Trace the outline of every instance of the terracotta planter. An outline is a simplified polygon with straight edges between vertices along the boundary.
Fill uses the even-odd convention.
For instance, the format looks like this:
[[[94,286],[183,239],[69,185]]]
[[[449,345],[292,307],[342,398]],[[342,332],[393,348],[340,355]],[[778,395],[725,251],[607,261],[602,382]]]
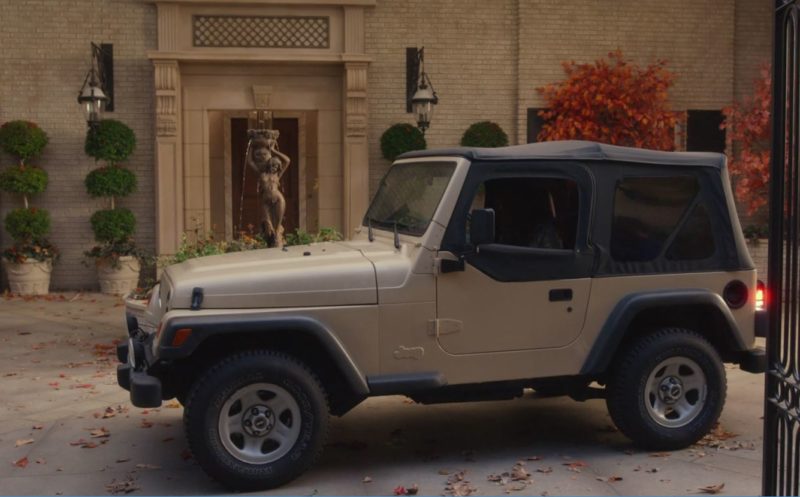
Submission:
[[[47,295],[49,292],[50,279],[52,270],[52,260],[48,260],[43,262],[33,260],[29,260],[22,263],[12,263],[4,259],[3,264],[5,270],[8,277],[10,289],[11,293],[21,295]]]
[[[115,268],[108,259],[97,259],[96,264],[100,289],[103,294],[114,295],[128,295],[137,287],[139,278],[140,268],[140,262],[136,257],[130,256],[123,256],[119,258],[119,266]]]

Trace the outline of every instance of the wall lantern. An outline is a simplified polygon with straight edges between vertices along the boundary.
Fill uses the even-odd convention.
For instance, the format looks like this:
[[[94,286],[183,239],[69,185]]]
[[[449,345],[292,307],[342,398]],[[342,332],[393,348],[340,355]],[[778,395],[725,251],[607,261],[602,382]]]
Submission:
[[[416,56],[417,68],[415,89],[413,95],[410,100],[410,110],[414,115],[418,127],[424,134],[430,125],[434,109],[434,105],[438,104],[438,97],[427,74],[424,69],[424,47],[416,51]]]
[[[113,46],[109,44],[99,44],[91,43],[92,56],[91,67],[85,78],[77,99],[84,110],[88,125],[93,126],[101,120],[103,111],[113,111]]]

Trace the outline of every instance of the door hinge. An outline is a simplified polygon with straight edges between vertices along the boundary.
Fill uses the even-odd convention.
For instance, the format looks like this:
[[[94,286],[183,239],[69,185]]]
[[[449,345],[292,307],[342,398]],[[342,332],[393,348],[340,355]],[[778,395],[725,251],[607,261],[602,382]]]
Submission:
[[[455,319],[434,319],[428,321],[428,335],[437,337],[444,335],[456,333],[462,331],[463,327],[463,322]]]

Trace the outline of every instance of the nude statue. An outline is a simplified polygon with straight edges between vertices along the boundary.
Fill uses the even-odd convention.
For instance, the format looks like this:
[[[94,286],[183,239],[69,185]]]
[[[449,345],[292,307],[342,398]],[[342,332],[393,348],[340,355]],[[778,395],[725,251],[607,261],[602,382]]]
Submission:
[[[285,198],[280,189],[280,181],[282,176],[288,168],[291,161],[288,156],[279,151],[277,141],[279,134],[278,130],[268,130],[264,133],[251,133],[251,143],[250,152],[246,159],[248,165],[259,174],[258,190],[262,211],[262,232],[269,247],[280,247],[283,243],[283,229],[282,222],[286,208]]]

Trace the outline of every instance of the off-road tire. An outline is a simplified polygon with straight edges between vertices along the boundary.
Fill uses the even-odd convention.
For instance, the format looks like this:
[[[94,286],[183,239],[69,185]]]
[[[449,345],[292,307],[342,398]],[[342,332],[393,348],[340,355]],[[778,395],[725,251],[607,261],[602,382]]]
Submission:
[[[328,405],[325,391],[312,371],[296,359],[283,353],[265,350],[258,350],[239,353],[225,358],[208,369],[194,384],[189,392],[187,406],[184,412],[184,427],[191,452],[202,468],[212,477],[231,490],[248,491],[275,488],[293,480],[309,468],[319,458],[327,439],[329,416]],[[242,388],[255,383],[270,383],[281,387],[293,397],[299,407],[301,423],[299,435],[289,452],[277,460],[264,464],[250,464],[237,459],[222,444],[218,422],[225,401]]]
[[[609,378],[606,401],[611,417],[618,428],[637,445],[650,450],[675,450],[691,445],[706,435],[718,420],[726,398],[726,379],[723,364],[717,351],[704,337],[693,331],[680,328],[664,328],[634,341],[619,355]],[[701,369],[706,381],[706,394],[705,403],[697,415],[686,426],[666,427],[656,422],[647,407],[645,394],[648,380],[656,367],[671,357],[689,358]]]

